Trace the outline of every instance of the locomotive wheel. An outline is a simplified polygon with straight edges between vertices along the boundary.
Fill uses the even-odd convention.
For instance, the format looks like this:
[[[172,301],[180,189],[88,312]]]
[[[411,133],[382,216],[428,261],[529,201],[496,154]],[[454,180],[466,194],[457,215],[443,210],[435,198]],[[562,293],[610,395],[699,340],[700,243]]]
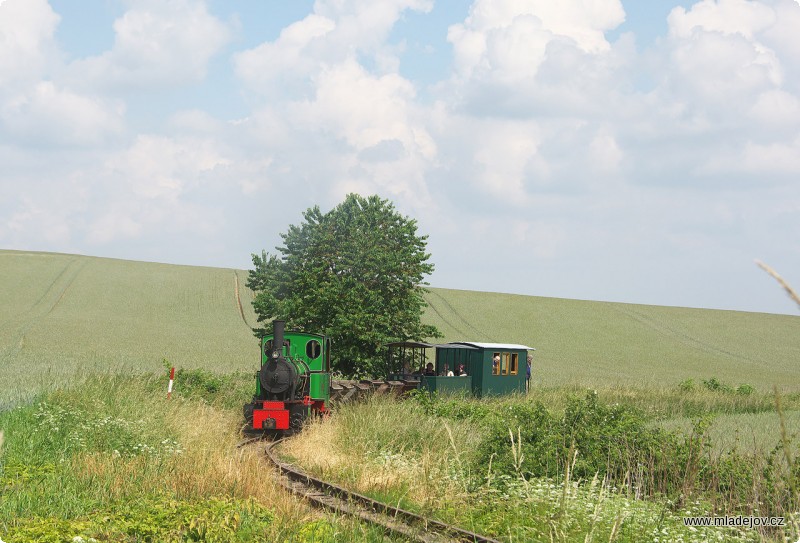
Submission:
[[[291,414],[290,421],[290,432],[293,434],[300,432],[304,423],[304,419],[303,415],[299,413]]]
[[[243,411],[244,419],[248,426],[252,428],[254,416],[255,403],[248,403],[243,406]]]

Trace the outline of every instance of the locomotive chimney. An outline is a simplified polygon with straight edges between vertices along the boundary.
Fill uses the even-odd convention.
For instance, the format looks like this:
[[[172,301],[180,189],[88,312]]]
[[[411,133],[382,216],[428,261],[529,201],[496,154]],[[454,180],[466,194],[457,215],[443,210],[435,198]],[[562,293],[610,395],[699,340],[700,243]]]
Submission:
[[[279,320],[273,320],[273,350],[270,358],[275,359],[283,357],[284,334],[285,326],[285,321]]]

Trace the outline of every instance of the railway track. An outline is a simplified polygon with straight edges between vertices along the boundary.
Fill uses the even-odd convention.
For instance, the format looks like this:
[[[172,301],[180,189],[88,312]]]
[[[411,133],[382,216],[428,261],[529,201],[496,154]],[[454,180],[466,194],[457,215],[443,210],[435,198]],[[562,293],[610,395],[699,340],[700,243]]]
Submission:
[[[382,527],[387,533],[400,535],[414,541],[425,543],[464,542],[475,543],[501,543],[494,539],[441,522],[430,519],[347,490],[337,485],[315,478],[296,467],[281,461],[273,449],[283,440],[279,440],[269,444],[266,448],[266,456],[279,470],[280,484],[290,492],[303,498],[317,507],[356,517],[368,523]],[[243,442],[238,446],[243,446],[258,440],[254,438]]]

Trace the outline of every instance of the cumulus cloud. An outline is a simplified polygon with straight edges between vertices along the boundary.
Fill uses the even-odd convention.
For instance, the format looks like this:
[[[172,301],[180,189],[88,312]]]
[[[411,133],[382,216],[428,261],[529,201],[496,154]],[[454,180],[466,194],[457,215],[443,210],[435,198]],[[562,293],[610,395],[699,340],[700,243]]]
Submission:
[[[63,67],[62,55],[54,37],[60,18],[45,0],[8,0],[0,10],[0,140],[12,145],[41,147],[64,146],[71,147],[97,145],[123,133],[125,106],[121,102],[101,96],[95,92],[81,93],[57,78]]]
[[[512,72],[519,70],[523,77],[535,75],[536,69],[545,56],[548,42],[559,39],[566,39],[573,43],[581,50],[588,53],[606,52],[610,47],[604,36],[605,31],[613,29],[624,21],[624,11],[619,0],[597,0],[554,2],[543,0],[477,0],[470,9],[470,14],[464,22],[451,26],[448,32],[448,39],[453,45],[459,71],[468,75],[484,70],[504,78],[517,78]]]
[[[229,41],[231,33],[227,25],[209,13],[204,2],[197,0],[139,0],[125,14],[114,22],[115,41],[111,50],[100,55],[76,61],[69,67],[72,84],[122,92],[135,90],[167,88],[199,82],[206,77],[208,61]]]
[[[303,19],[289,25],[282,30],[277,40],[263,43],[256,47],[233,55],[237,74],[249,89],[259,94],[273,97],[286,95],[307,96],[314,91],[311,78],[322,70],[338,64],[362,57],[370,59],[379,73],[393,73],[397,71],[397,59],[390,46],[386,42],[388,35],[404,10],[429,11],[434,3],[430,0],[391,0],[380,2],[357,0],[338,1],[332,0],[320,0],[314,4],[314,11]]]
[[[767,171],[778,170],[800,172],[795,161],[782,158],[787,149],[782,140],[800,137],[798,125],[798,88],[793,74],[799,65],[795,47],[782,37],[786,35],[785,20],[800,20],[800,5],[793,1],[746,2],[742,0],[702,0],[687,10],[681,7],[674,8],[668,17],[669,37],[665,44],[668,59],[661,82],[652,95],[662,112],[668,112],[666,120],[676,133],[703,139],[703,151],[692,170],[701,176],[707,175],[753,173],[758,164],[763,164]],[[770,166],[763,158],[769,156],[777,160]]]
[[[0,107],[0,122],[7,137],[19,144],[39,146],[46,145],[62,145],[67,146],[100,144],[109,137],[119,135],[123,129],[124,105],[117,101],[81,95],[66,89],[58,88],[52,81],[43,81],[33,85],[25,91],[8,97]]]
[[[416,103],[416,90],[413,84],[398,73],[398,62],[392,46],[386,42],[391,29],[405,10],[430,11],[433,2],[416,0],[395,0],[384,2],[352,1],[322,1],[315,3],[313,13],[283,29],[277,39],[236,54],[233,59],[237,75],[256,98],[258,105],[245,122],[254,131],[271,159],[270,168],[273,176],[283,177],[287,171],[302,178],[318,175],[319,168],[324,166],[327,183],[316,183],[330,201],[335,201],[348,191],[377,192],[426,200],[425,169],[436,156],[436,145],[425,125],[425,109]],[[315,158],[307,161],[304,148],[313,145]]]
[[[46,0],[7,0],[0,7],[0,89],[9,90],[20,84],[26,84],[39,79],[46,71],[50,63],[59,56],[54,39],[54,33],[60,18],[52,9]]]

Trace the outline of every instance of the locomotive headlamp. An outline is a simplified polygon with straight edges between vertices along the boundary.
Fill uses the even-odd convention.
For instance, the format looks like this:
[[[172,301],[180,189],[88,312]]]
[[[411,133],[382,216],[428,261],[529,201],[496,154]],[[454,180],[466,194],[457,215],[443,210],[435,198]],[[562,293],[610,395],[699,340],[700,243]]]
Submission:
[[[272,358],[274,359],[278,359],[280,355],[280,351],[278,350],[274,350],[272,353]]]

